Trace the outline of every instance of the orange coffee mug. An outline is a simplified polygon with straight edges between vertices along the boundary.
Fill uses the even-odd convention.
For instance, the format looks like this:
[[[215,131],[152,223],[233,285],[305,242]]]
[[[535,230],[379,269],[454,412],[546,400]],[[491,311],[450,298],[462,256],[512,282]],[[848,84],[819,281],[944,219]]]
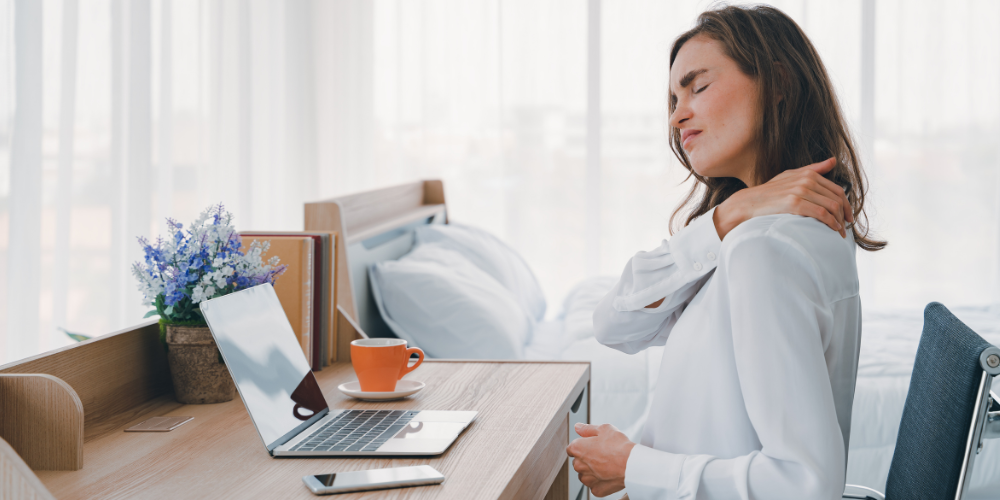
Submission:
[[[351,342],[351,357],[353,367],[358,377],[362,392],[394,392],[397,381],[420,365],[424,359],[424,352],[418,348],[407,348],[407,341],[402,339],[379,338],[375,339],[359,339]],[[411,353],[419,356],[417,362],[412,366],[407,366]]]

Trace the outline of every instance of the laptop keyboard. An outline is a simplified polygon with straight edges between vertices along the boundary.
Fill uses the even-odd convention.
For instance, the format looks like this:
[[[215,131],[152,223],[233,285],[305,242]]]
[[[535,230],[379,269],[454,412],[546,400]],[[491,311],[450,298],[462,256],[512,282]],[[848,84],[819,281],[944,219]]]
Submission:
[[[357,452],[374,451],[406,426],[418,412],[399,410],[349,410],[342,413],[312,433],[309,437],[293,447],[291,451],[334,451]]]

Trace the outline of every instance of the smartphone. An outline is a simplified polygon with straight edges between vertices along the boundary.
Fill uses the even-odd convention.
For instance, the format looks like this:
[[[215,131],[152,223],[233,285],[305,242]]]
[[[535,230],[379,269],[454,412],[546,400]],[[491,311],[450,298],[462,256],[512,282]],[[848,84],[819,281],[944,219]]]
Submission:
[[[315,494],[319,495],[401,487],[438,484],[444,481],[444,476],[433,468],[427,465],[367,470],[304,476],[303,480],[306,486]]]

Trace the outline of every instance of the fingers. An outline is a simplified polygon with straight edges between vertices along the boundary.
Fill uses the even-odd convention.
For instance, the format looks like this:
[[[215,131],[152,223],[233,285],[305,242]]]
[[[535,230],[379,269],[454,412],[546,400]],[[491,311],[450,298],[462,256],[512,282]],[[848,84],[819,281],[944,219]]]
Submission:
[[[566,451],[568,456],[576,458],[581,455],[581,450],[579,450],[579,446],[578,442],[582,439],[576,439],[567,446]]]
[[[836,165],[836,161],[835,157],[832,157],[823,161],[802,167],[802,168],[811,170],[820,174],[824,174],[830,171]]]
[[[843,218],[852,224],[854,222],[853,209],[844,189],[839,185],[820,175],[815,176],[816,181],[830,192],[831,198],[837,199],[843,208]]]
[[[585,443],[594,440],[590,437],[582,437],[573,440],[567,447],[566,451],[568,455],[575,458],[580,457],[587,451],[583,449]]]
[[[582,437],[592,437],[598,435],[598,426],[590,424],[582,423],[576,423],[574,429],[577,434]]]
[[[793,182],[796,186],[794,194],[815,203],[826,207],[837,220],[840,227],[833,227],[833,229],[841,233],[842,237],[846,237],[846,222],[854,222],[853,208],[845,192],[844,188],[824,177],[818,173],[809,169],[795,169],[800,174],[796,180],[786,179],[784,183]],[[807,196],[809,191],[815,192],[815,196]]]
[[[624,488],[624,485],[619,484],[606,481],[595,480],[594,484],[588,486],[593,494],[598,497],[605,497],[620,491]]]
[[[596,486],[599,481],[596,477],[591,474],[580,473],[578,475],[580,482],[589,488]]]
[[[829,188],[836,196],[835,197],[840,198],[844,207],[844,217],[849,223],[854,223],[853,210],[844,190],[837,184],[822,176],[830,171],[837,163],[835,157],[803,167],[803,169],[813,171],[820,175],[817,181]]]
[[[818,192],[807,188],[799,187],[799,192],[792,196],[798,196],[801,200],[798,205],[800,208],[804,202],[805,205],[812,204],[818,206],[827,211],[833,217],[834,223],[830,228],[840,233],[842,237],[846,236],[844,229],[844,224],[842,207],[838,200],[831,197],[833,193],[829,193],[824,187],[816,186],[813,188],[823,192]],[[803,213],[797,215],[808,215]]]
[[[603,432],[621,432],[614,425],[609,423],[607,423],[599,425],[599,430]]]
[[[822,176],[829,172],[836,166],[837,162],[835,157],[831,157],[826,160],[799,168],[785,171],[771,180],[781,180],[781,182],[794,182],[794,179],[801,179],[803,175],[826,188],[829,192],[830,197],[842,205],[841,210],[842,214],[837,215],[838,219],[846,220],[849,223],[854,223],[853,208],[843,188],[832,181]]]
[[[827,225],[836,231],[841,233],[842,237],[846,237],[846,234],[842,232],[842,229],[836,228],[839,224],[836,218],[831,214],[827,208],[808,202],[804,202],[800,207],[800,209],[803,213],[798,214],[814,218]]]

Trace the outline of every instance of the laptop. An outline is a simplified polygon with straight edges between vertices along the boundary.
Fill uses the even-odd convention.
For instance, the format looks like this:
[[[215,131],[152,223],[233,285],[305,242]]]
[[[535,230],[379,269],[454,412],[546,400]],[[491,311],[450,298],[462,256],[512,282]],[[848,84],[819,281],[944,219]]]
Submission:
[[[477,415],[476,411],[427,411],[359,409],[330,409],[313,374],[272,286],[267,283],[203,302],[200,308],[253,422],[269,454],[276,457],[345,456],[425,456],[442,454]]]

